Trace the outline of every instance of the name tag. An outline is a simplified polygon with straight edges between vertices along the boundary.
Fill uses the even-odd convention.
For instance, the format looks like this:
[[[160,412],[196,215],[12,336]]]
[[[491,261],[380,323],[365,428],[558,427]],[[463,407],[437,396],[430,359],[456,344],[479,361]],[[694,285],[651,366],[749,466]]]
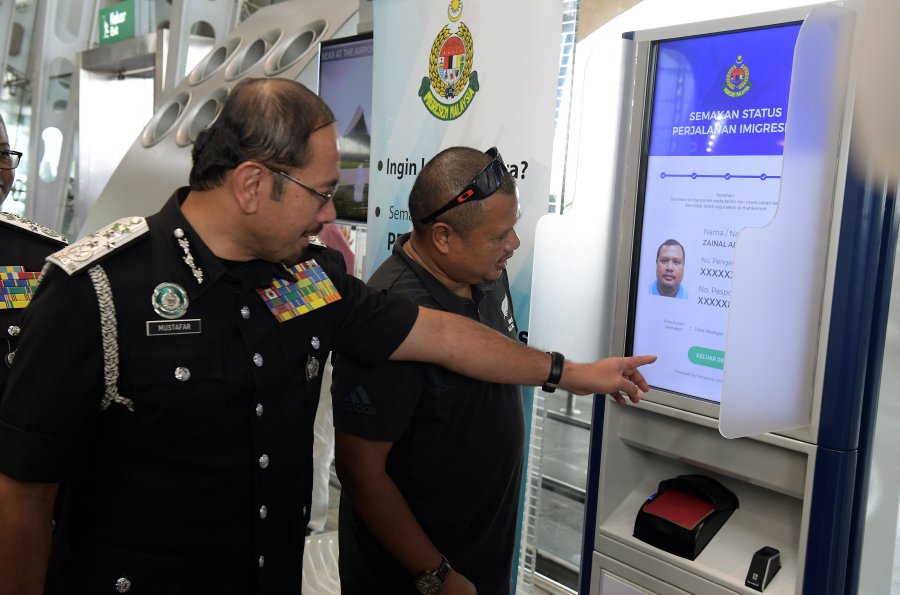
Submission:
[[[200,334],[202,331],[202,323],[201,319],[181,319],[177,320],[158,320],[146,322],[147,336],[171,335],[194,334]]]

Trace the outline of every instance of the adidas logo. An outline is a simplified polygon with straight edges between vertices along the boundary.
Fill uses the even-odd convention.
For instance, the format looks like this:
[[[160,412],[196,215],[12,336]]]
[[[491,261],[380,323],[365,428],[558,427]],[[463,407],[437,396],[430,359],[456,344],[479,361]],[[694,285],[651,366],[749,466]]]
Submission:
[[[342,409],[349,412],[367,415],[376,415],[376,407],[372,404],[362,384],[351,391],[342,399],[341,404]]]

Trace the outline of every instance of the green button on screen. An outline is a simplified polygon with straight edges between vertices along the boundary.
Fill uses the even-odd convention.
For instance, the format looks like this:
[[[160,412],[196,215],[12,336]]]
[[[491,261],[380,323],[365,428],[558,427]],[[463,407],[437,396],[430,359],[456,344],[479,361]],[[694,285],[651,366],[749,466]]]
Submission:
[[[689,349],[688,356],[690,361],[695,364],[718,369],[722,369],[724,365],[724,351],[716,350],[694,346]]]

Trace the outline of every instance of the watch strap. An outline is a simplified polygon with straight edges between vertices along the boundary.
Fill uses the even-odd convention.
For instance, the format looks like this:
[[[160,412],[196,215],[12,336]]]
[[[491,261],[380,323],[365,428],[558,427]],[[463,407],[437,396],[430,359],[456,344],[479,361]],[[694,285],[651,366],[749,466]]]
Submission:
[[[565,358],[561,353],[553,351],[552,352],[548,352],[551,357],[551,368],[547,379],[542,386],[542,390],[547,393],[553,393],[558,386],[562,376]]]

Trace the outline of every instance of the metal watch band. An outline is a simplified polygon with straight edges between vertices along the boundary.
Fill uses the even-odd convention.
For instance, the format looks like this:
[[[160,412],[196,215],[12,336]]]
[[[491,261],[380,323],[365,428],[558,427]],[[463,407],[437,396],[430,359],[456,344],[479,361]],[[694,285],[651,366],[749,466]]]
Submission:
[[[427,570],[416,577],[414,583],[417,590],[424,595],[435,595],[442,589],[449,576],[452,569],[446,558],[442,555],[441,564],[437,570]]]

